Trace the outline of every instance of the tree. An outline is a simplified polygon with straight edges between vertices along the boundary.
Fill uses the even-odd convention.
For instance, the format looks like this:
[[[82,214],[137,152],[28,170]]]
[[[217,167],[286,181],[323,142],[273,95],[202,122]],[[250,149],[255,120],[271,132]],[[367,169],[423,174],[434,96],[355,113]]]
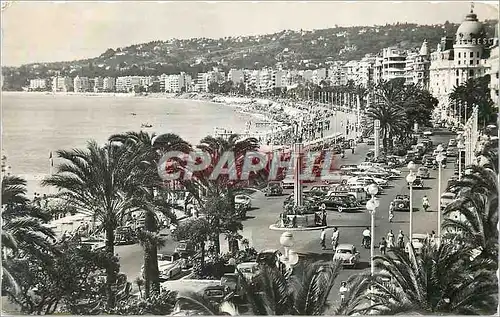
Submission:
[[[377,272],[372,284],[374,292],[369,292],[370,285],[366,284],[369,299],[374,301],[374,305],[370,308],[379,314],[394,314],[398,313],[423,312],[430,314],[448,313],[455,314],[492,314],[496,309],[497,301],[496,296],[498,289],[495,273],[489,270],[492,266],[491,262],[486,260],[470,260],[470,248],[458,248],[452,244],[443,243],[438,246],[425,245],[421,254],[417,255],[411,246],[408,255],[404,250],[394,249],[387,255],[375,257]]]
[[[180,223],[173,233],[176,240],[186,240],[190,241],[200,249],[201,253],[200,257],[200,261],[202,266],[204,265],[205,253],[205,246],[206,242],[212,233],[212,229],[209,222],[204,218],[199,218],[190,220]]]
[[[2,273],[9,286],[14,289],[18,289],[18,284],[11,272],[14,266],[13,261],[20,254],[25,254],[32,255],[41,260],[46,261],[50,259],[48,253],[52,251],[52,241],[55,236],[54,231],[44,224],[50,219],[50,216],[43,212],[38,208],[30,203],[26,196],[26,180],[15,176],[4,176],[2,179],[2,234],[1,238],[2,248]]]
[[[159,176],[157,167],[160,161],[162,154],[168,151],[181,151],[184,153],[188,153],[191,147],[188,143],[178,136],[174,134],[164,134],[159,136],[142,131],[112,135],[108,140],[120,146],[128,149],[128,160],[136,166],[134,178],[141,187],[130,187],[134,191],[128,194],[134,197],[135,205],[143,210],[145,215],[145,226],[139,236],[140,242],[144,249],[145,285],[145,298],[149,297],[151,288],[158,293],[160,289],[159,272],[157,262],[157,248],[163,244],[157,233],[161,227],[155,213],[160,212],[170,219],[173,224],[177,221],[175,215],[171,210],[172,208],[163,195],[155,195],[155,193],[161,193],[166,191],[163,185],[163,181]]]
[[[122,224],[122,219],[137,209],[135,197],[132,193],[140,189],[141,185],[135,178],[137,166],[130,159],[129,148],[110,143],[101,147],[94,141],[90,141],[85,150],[77,149],[68,151],[62,150],[57,151],[57,155],[66,161],[57,167],[57,173],[43,180],[42,184],[46,186],[54,186],[61,190],[57,197],[67,200],[81,212],[91,215],[101,223],[106,235],[105,243],[107,252],[114,255],[114,230]],[[115,307],[115,294],[112,289],[116,279],[116,272],[108,268],[106,276],[107,284],[108,308]]]

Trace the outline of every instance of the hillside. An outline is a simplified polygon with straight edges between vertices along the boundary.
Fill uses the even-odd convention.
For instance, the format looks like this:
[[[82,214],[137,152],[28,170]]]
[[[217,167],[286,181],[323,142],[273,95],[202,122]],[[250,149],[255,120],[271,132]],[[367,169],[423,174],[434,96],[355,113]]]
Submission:
[[[453,36],[459,24],[447,23],[436,25],[398,24],[368,27],[339,27],[309,31],[295,31],[287,30],[272,34],[258,36],[230,37],[217,39],[199,38],[184,40],[156,41],[119,48],[110,48],[98,57],[75,61],[24,65],[18,68],[6,67],[2,69],[6,84],[3,89],[16,90],[27,84],[28,78],[49,77],[60,71],[62,75],[99,76],[154,75],[176,73],[183,71],[192,74],[209,70],[216,65],[222,69],[237,68],[259,69],[263,67],[273,67],[279,65],[286,69],[313,69],[327,66],[329,61],[361,59],[365,54],[379,54],[384,47],[397,46],[403,49],[418,49],[425,38],[429,43],[429,48],[434,49],[442,36],[448,35]],[[486,21],[487,34],[493,34],[495,21]]]

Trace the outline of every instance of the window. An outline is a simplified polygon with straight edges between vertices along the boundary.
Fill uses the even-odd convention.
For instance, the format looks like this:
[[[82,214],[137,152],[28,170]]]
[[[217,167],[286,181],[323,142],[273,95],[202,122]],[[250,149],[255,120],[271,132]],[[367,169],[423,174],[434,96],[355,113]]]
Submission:
[[[458,58],[462,57],[461,56],[461,52],[458,52]]]
[[[460,79],[456,78],[456,84],[454,85],[459,86],[459,80]]]
[[[476,55],[478,59],[479,57],[480,59],[480,52],[478,51]]]
[[[477,59],[476,62],[476,64],[479,64],[479,59]]]
[[[469,69],[469,74],[471,77],[474,76],[474,71],[472,68],[470,71]]]
[[[473,65],[473,59],[470,60],[470,65]]]
[[[462,64],[461,63],[461,62],[462,61],[458,60],[458,65]]]
[[[456,72],[456,76],[459,76],[459,70],[457,68]]]
[[[471,58],[474,57],[474,52],[470,52],[470,56]]]

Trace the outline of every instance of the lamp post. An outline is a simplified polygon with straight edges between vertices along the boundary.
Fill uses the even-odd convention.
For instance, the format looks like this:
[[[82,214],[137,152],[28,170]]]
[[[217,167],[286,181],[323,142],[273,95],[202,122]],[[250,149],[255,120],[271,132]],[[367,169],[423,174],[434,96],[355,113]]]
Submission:
[[[442,152],[442,147],[440,144],[438,147],[438,150],[441,146],[441,150],[436,157],[436,161],[438,162],[438,206],[437,210],[438,216],[438,226],[437,231],[439,242],[441,238],[441,183],[442,167],[442,163],[446,158],[444,154]]]
[[[412,161],[410,161],[407,166],[409,171],[409,173],[406,178],[407,181],[409,186],[410,192],[410,198],[409,205],[410,211],[409,230],[409,234],[410,244],[412,240],[413,224],[413,182],[415,181],[416,177],[416,176],[415,172],[417,168],[416,164]]]
[[[371,216],[371,240],[370,251],[371,261],[370,259],[371,265],[371,274],[373,277],[374,273],[374,260],[373,262],[374,254],[374,246],[375,236],[374,232],[375,228],[375,216],[376,210],[379,205],[379,201],[375,198],[375,196],[378,192],[378,186],[374,184],[372,184],[368,186],[367,190],[370,195],[371,195],[371,199],[366,203],[366,209],[370,212]]]

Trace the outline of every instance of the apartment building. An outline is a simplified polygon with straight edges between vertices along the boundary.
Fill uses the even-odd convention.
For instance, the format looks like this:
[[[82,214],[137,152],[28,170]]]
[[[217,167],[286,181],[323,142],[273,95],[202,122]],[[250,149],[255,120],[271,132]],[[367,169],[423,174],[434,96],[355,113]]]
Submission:
[[[427,41],[424,40],[423,44],[418,52],[412,52],[407,55],[405,70],[405,76],[407,85],[411,83],[418,85],[423,88],[428,89],[429,81],[430,54],[427,44]]]
[[[96,92],[102,92],[103,90],[103,81],[104,81],[102,77],[97,77],[93,78],[91,85],[93,91]]]
[[[346,71],[344,67],[345,62],[335,61],[330,67],[328,73],[328,78],[330,81],[332,86],[337,86],[346,85],[347,83],[347,78]]]
[[[70,77],[66,76],[54,76],[52,80],[52,88],[53,92],[68,92],[73,90],[73,82]]]
[[[382,79],[387,81],[398,78],[406,78],[405,70],[406,66],[406,53],[394,47],[383,48],[382,57]]]
[[[191,76],[183,72],[179,74],[169,75],[165,77],[164,81],[165,80],[164,84],[165,88],[165,92],[172,92],[176,93],[180,92],[189,91],[191,86],[191,82],[192,80]]]
[[[74,91],[77,92],[88,92],[90,89],[89,77],[83,77],[77,76],[73,79],[73,83]]]
[[[30,79],[29,89],[32,90],[46,90],[48,87],[47,83],[48,84],[46,79],[42,79],[38,78],[36,79]]]
[[[311,79],[312,81],[315,85],[319,85],[322,81],[326,80],[327,76],[327,72],[326,68],[319,68],[321,69],[317,69],[313,70]]]
[[[116,91],[119,92],[129,92],[133,91],[134,87],[143,85],[142,84],[142,77],[140,76],[124,76],[120,77],[116,77]]]
[[[209,85],[212,83],[223,83],[225,79],[225,73],[221,71],[220,72],[217,68],[213,68],[215,69],[206,73],[198,73],[195,88],[197,91],[201,91],[208,92],[209,90]]]
[[[106,77],[104,78],[103,79],[102,90],[105,92],[111,92],[115,91],[115,89],[116,79],[113,77]]]
[[[244,71],[240,69],[230,69],[227,75],[227,79],[228,81],[232,81],[235,86],[243,82],[244,82]]]

